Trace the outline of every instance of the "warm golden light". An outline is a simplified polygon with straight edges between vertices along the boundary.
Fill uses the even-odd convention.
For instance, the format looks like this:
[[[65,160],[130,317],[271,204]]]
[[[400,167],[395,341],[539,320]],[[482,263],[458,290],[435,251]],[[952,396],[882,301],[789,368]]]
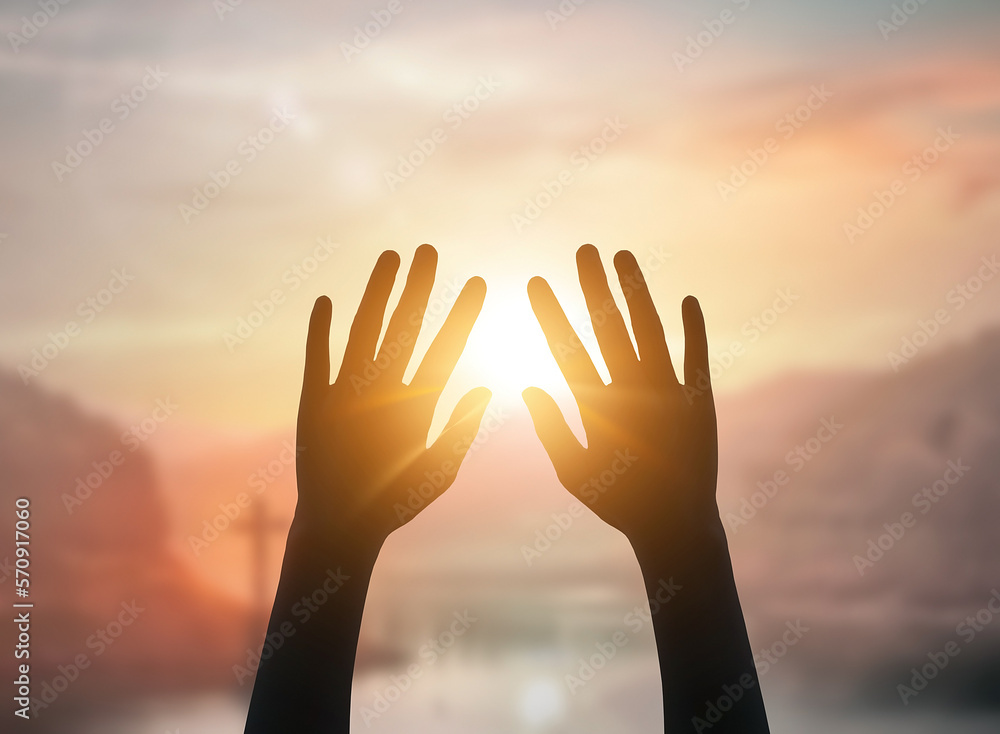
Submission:
[[[477,376],[477,382],[492,390],[496,400],[521,402],[520,393],[525,387],[538,386],[552,392],[566,391],[566,384],[548,347],[540,327],[533,314],[526,294],[493,290],[488,296],[481,315],[471,335],[460,368]]]

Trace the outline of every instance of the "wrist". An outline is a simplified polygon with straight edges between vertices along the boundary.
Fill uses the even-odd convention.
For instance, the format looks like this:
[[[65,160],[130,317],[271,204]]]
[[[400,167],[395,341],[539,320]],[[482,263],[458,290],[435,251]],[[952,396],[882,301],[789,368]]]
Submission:
[[[341,622],[359,625],[365,599],[377,557],[377,550],[363,549],[337,538],[311,531],[296,518],[290,528],[284,554],[279,584],[272,613],[272,624],[276,618],[285,619],[303,615],[302,608],[309,609],[311,614],[323,608],[321,617],[339,618]]]
[[[652,577],[655,584],[656,577],[666,572],[681,572],[713,565],[720,559],[729,560],[728,542],[721,519],[716,511],[701,519],[685,518],[683,522],[663,527],[655,537],[630,540],[644,577]]]
[[[305,562],[312,566],[321,565],[338,565],[352,568],[358,572],[371,571],[380,552],[382,541],[375,542],[368,539],[331,528],[328,523],[319,523],[297,510],[289,529],[286,548],[286,557],[292,555],[301,562]]]

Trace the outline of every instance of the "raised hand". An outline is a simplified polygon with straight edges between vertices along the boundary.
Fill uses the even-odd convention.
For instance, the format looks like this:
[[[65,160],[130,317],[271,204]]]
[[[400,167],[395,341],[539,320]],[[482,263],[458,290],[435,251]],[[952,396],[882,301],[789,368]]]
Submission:
[[[685,298],[682,310],[686,341],[684,372],[686,387],[677,380],[659,318],[638,264],[631,252],[619,251],[614,261],[628,308],[639,354],[633,347],[622,316],[612,297],[598,251],[589,244],[577,251],[578,274],[596,336],[612,380],[606,386],[544,278],[533,278],[528,287],[530,301],[554,356],[578,404],[587,438],[586,449],[577,441],[552,398],[535,387],[523,392],[538,433],[562,484],[603,519],[626,535],[640,559],[662,556],[666,551],[681,551],[700,534],[723,532],[715,500],[718,454],[715,412],[711,387],[707,384],[708,354],[704,320],[696,298]]]
[[[665,731],[705,731],[747,734],[768,733],[768,724],[715,497],[718,460],[716,418],[710,383],[705,323],[697,300],[686,298],[682,309],[686,343],[683,386],[677,380],[656,310],[635,258],[628,252],[618,252],[615,264],[626,300],[638,351],[637,356],[620,312],[613,299],[598,252],[588,244],[576,253],[580,280],[596,337],[612,380],[605,385],[545,280],[536,277],[528,285],[529,298],[552,352],[578,403],[587,441],[586,449],[577,441],[552,398],[535,387],[523,392],[538,434],[563,485],[604,520],[625,534],[637,554],[648,596],[657,600],[652,618],[661,674]]]
[[[336,382],[330,384],[329,334],[332,303],[325,297],[318,298],[310,321],[297,431],[299,497],[295,520],[305,532],[349,538],[365,550],[376,552],[388,534],[411,518],[452,483],[492,395],[486,388],[478,388],[465,395],[455,408],[444,431],[429,449],[426,445],[430,424],[438,399],[459,358],[484,301],[486,286],[481,278],[472,278],[464,287],[408,386],[403,381],[434,282],[437,254],[433,247],[424,244],[416,252],[400,301],[389,322],[381,347],[375,354],[386,308],[399,264],[398,254],[386,251],[377,262],[356,315]],[[427,474],[446,479],[420,488],[421,505],[414,509],[410,490],[427,483]]]
[[[433,285],[437,256],[432,246],[418,247],[402,294],[377,355],[376,348],[399,262],[398,254],[386,251],[378,260],[353,323],[337,381],[330,385],[329,334],[333,304],[325,296],[316,301],[309,326],[304,377],[297,424],[297,465],[298,502],[286,546],[279,583],[258,670],[245,730],[248,734],[309,733],[348,734],[355,655],[368,586],[378,553],[387,536],[441,494],[453,481],[491,397],[486,388],[476,388],[460,400],[440,438],[426,448],[431,418],[442,390],[462,352],[485,297],[485,284],[479,277],[468,281],[408,386],[403,381]]]

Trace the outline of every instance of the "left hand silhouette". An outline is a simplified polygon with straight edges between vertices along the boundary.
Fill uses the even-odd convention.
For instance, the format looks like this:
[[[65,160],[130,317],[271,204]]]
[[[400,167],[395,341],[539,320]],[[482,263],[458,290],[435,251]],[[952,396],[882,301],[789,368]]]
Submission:
[[[437,253],[429,244],[417,248],[400,301],[392,316],[377,356],[375,350],[400,258],[393,251],[385,251],[376,264],[353,323],[337,380],[330,385],[329,333],[332,308],[329,298],[319,297],[310,318],[303,385],[297,427],[297,463],[298,497],[294,526],[311,538],[337,538],[339,546],[349,545],[374,558],[386,537],[450,487],[478,428],[492,393],[485,388],[476,388],[461,398],[442,434],[429,449],[426,445],[431,419],[441,393],[462,352],[485,298],[485,282],[476,276],[467,282],[409,384],[402,383],[422,322],[436,273]],[[419,487],[417,504],[410,490]]]

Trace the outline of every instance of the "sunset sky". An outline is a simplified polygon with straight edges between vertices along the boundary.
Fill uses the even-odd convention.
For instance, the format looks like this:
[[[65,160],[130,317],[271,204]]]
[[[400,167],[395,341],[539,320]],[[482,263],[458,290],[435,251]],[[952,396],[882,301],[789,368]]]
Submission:
[[[25,452],[7,444],[46,493],[38,514],[63,521],[59,481],[44,482],[47,459],[68,478],[117,447],[117,430],[152,420],[143,461],[130,460],[126,496],[148,500],[179,569],[242,603],[269,605],[296,496],[293,462],[277,460],[293,437],[309,312],[322,293],[333,299],[332,360],[336,370],[358,302],[379,252],[394,248],[403,259],[390,307],[396,303],[415,248],[429,242],[439,251],[438,277],[415,353],[420,358],[467,278],[482,275],[488,284],[485,307],[430,427],[435,436],[462,393],[482,383],[493,390],[496,426],[467,458],[455,487],[384,545],[366,609],[366,634],[391,633],[401,610],[430,625],[441,605],[474,603],[497,609],[511,640],[528,624],[556,639],[566,619],[596,629],[592,609],[643,602],[639,572],[626,538],[588,512],[541,566],[526,565],[521,551],[569,502],[532,430],[518,393],[532,383],[552,391],[578,431],[578,415],[530,309],[525,286],[536,274],[547,278],[607,380],[577,278],[574,253],[585,242],[598,246],[622,307],[611,259],[621,248],[634,251],[653,293],[677,367],[683,358],[681,299],[694,293],[705,312],[721,431],[720,508],[737,508],[829,405],[852,405],[856,426],[777,501],[754,532],[730,538],[754,644],[771,639],[764,621],[807,608],[847,622],[813,634],[837,654],[894,641],[910,656],[900,615],[936,563],[961,557],[964,570],[941,572],[963,586],[970,566],[987,568],[988,556],[951,540],[989,541],[973,520],[989,517],[995,492],[984,483],[955,493],[956,530],[928,535],[884,582],[860,584],[847,557],[803,551],[849,541],[899,515],[887,497],[906,494],[937,454],[925,437],[953,432],[985,458],[997,433],[989,402],[952,389],[950,361],[883,389],[879,374],[1000,325],[1000,4],[994,0],[623,0],[367,0],[363,2],[228,0],[9,0],[0,5],[0,374],[12,374],[85,408],[89,423],[49,397],[19,395]],[[201,554],[189,542],[268,465],[277,467],[255,507],[270,521],[264,565],[254,566],[247,522]],[[76,528],[142,527],[108,491],[109,512],[92,503]],[[609,677],[595,711],[657,698]],[[613,730],[583,707],[571,709],[597,731]],[[863,384],[891,396],[884,404],[853,388]],[[651,636],[633,649],[654,660]],[[890,661],[904,671],[924,653]],[[456,665],[457,679],[471,687],[470,668]],[[867,637],[844,633],[876,620]],[[656,681],[637,663],[634,680]],[[784,731],[821,731],[811,722]],[[926,598],[954,600],[936,587]]]
[[[190,423],[254,429],[287,426],[294,416],[306,322],[314,297],[325,292],[335,300],[333,351],[340,351],[371,266],[382,248],[398,249],[406,267],[417,244],[428,241],[440,250],[439,312],[467,276],[482,274],[490,286],[485,312],[445,402],[481,381],[508,396],[531,381],[554,387],[559,381],[523,292],[531,275],[545,275],[579,324],[586,322],[572,254],[585,241],[598,245],[608,266],[617,249],[631,248],[645,268],[676,355],[682,354],[679,303],[688,292],[700,296],[718,364],[744,348],[716,380],[722,392],[798,367],[889,369],[888,353],[942,307],[949,319],[932,344],[963,338],[996,321],[1000,289],[988,282],[972,300],[948,294],[995,254],[1000,195],[1000,55],[995,44],[1000,7],[991,2],[929,2],[896,28],[890,2],[566,3],[505,3],[244,3],[229,7],[203,0],[177,3],[72,2],[28,40],[22,17],[38,10],[31,2],[7,3],[0,14],[5,46],[0,61],[3,186],[0,210],[0,364],[15,370],[74,320],[81,328],[36,379],[114,413],[143,415],[158,397],[173,397]],[[898,179],[904,189],[862,235],[844,231]],[[225,341],[277,289],[283,300],[243,344]],[[135,278],[98,313],[81,307],[122,270]],[[750,327],[783,293],[790,306],[763,332]],[[103,118],[108,131],[90,152],[84,131],[99,130]],[[236,172],[218,193],[210,188],[229,164]],[[215,195],[199,213],[190,209],[207,187]],[[441,326],[441,313],[429,319],[421,345]],[[308,261],[320,241],[328,242],[323,263]],[[752,172],[739,186],[733,166]],[[90,153],[74,162],[66,146]]]

